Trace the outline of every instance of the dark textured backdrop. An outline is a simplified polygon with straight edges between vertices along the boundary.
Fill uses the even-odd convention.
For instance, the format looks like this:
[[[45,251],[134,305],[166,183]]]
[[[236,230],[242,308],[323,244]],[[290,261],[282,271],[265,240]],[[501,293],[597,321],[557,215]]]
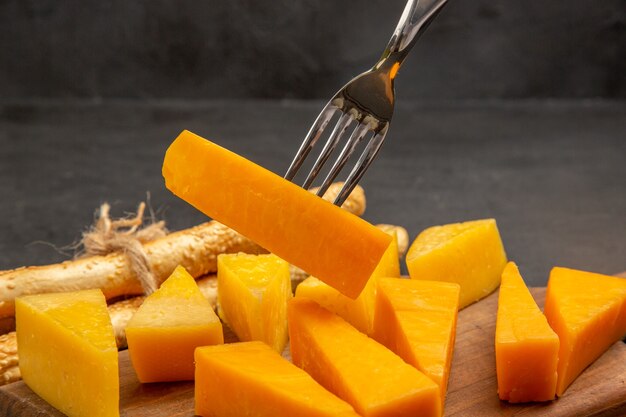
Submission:
[[[352,76],[372,65],[384,47],[403,8],[404,0],[286,0],[174,1],[152,0],[0,0],[0,98],[44,97],[81,98],[217,98],[326,98]],[[626,0],[525,0],[452,0],[415,48],[398,81],[399,98],[558,98],[626,98]]]

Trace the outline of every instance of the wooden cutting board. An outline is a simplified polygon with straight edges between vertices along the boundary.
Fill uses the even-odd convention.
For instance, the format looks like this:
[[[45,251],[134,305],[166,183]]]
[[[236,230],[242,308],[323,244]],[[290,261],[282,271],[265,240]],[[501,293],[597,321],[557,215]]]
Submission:
[[[626,416],[626,344],[617,342],[576,380],[559,400],[540,404],[512,405],[498,400],[495,370],[494,341],[497,301],[497,292],[459,312],[456,343],[445,412],[446,416],[603,416]],[[121,417],[162,417],[194,415],[193,382],[145,384],[139,384],[132,368],[127,351],[121,351],[120,356],[120,399]],[[62,415],[32,392],[22,381],[0,387],[0,415],[20,417],[46,417]],[[546,288],[532,288],[532,292],[539,305],[543,306]],[[234,340],[232,335],[227,335],[226,339]],[[284,356],[289,357],[287,348]]]

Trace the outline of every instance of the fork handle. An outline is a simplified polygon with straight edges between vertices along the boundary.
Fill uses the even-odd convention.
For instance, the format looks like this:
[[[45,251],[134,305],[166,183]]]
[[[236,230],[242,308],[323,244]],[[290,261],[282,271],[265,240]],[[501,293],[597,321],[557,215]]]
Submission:
[[[392,67],[396,64],[396,70],[406,57],[416,41],[447,2],[447,0],[408,0],[397,26],[387,46],[375,68],[379,68],[384,65]]]

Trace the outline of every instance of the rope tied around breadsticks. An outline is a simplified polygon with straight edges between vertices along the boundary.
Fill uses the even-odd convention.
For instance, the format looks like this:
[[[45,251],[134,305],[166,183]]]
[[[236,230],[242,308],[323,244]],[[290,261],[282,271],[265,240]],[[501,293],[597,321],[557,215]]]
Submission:
[[[142,227],[144,223],[143,219],[146,206],[145,201],[139,204],[136,214],[130,217],[115,219],[110,218],[110,205],[105,202],[99,207],[98,216],[93,225],[83,234],[80,244],[83,248],[77,257],[102,256],[115,252],[121,252],[125,254],[129,262],[129,266],[139,281],[146,295],[153,293],[158,285],[143,244],[164,236],[168,233],[164,221],[154,221],[149,225]]]

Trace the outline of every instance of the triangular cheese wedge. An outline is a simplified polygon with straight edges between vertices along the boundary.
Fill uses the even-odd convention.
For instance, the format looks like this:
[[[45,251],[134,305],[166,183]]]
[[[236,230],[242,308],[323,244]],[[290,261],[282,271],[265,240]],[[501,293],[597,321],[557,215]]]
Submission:
[[[373,337],[396,353],[404,360],[418,369],[438,385],[443,406],[445,399],[452,358],[455,339],[460,287],[457,283],[389,278],[381,278],[378,282],[377,298]]]
[[[324,387],[353,406],[356,411],[363,416],[381,417],[392,416],[410,416],[437,417],[441,415],[441,404],[437,385],[415,368],[404,362],[401,358],[385,347],[357,330],[341,318],[308,299],[302,298],[294,298],[289,302],[288,313],[290,344],[293,363],[308,373]]]
[[[258,341],[231,343],[218,346],[199,347],[195,352],[196,364],[195,395],[195,414],[201,416],[286,416],[309,417],[359,417],[351,406],[325,389],[308,374],[288,361],[266,344]]]
[[[559,341],[557,334],[553,331],[526,286],[515,263],[509,262],[503,271],[499,295],[495,342],[496,366],[499,398],[511,402],[547,401],[554,399],[556,390]]]
[[[156,292],[148,296],[129,322],[125,330],[130,358],[139,379],[142,383],[187,380],[193,380],[194,376],[193,354],[196,347],[223,343],[222,325],[207,299],[201,293],[194,278],[180,265]]]
[[[626,333],[626,279],[559,267],[554,267],[551,272],[548,285],[544,312],[551,326],[560,338],[557,390],[557,395],[561,396],[578,375],[614,343],[621,339]]]
[[[460,301],[458,305],[462,308],[488,295],[496,289],[500,282],[501,273],[507,261],[504,249],[496,223],[494,219],[478,220],[431,227],[421,232],[411,245],[406,256],[406,262],[410,278],[415,279],[455,282],[461,285]]]
[[[105,297],[100,289],[73,292],[27,296],[16,299],[16,328],[20,371],[24,382],[38,395],[51,405],[70,417],[77,416],[110,417],[119,415],[119,394],[118,355],[113,328],[109,317]]]
[[[218,256],[218,313],[224,322],[228,324],[238,337],[240,341],[262,341],[274,348],[279,353],[283,351],[286,345],[288,336],[286,311],[287,307],[287,301],[292,298],[292,293],[289,266],[287,262],[272,254],[256,255],[240,253],[238,254],[222,254]]]

